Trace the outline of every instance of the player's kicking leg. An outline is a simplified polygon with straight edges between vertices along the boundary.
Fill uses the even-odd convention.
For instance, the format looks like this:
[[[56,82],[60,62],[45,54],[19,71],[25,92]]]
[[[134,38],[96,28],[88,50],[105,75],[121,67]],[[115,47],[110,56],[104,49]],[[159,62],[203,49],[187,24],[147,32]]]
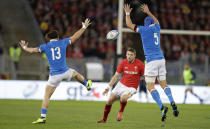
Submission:
[[[73,73],[72,78],[74,78],[85,86],[88,91],[91,90],[92,85],[92,81],[90,80],[86,81],[86,79],[80,74],[76,71],[72,69]]]
[[[41,112],[41,117],[37,119],[38,120],[31,122],[34,124],[42,124],[46,123],[46,120],[47,110],[49,106],[49,103],[51,95],[53,94],[56,88],[57,87],[48,86],[47,84],[45,91],[44,100],[43,98]]]
[[[168,98],[171,104],[171,106],[173,110],[173,114],[176,118],[177,116],[178,118],[179,112],[177,108],[177,105],[176,105],[174,100],[172,94],[170,87],[168,87],[166,82],[166,78],[162,76],[163,77],[159,76],[159,80],[160,78],[159,82],[164,91]]]
[[[111,109],[113,102],[117,100],[119,98],[117,96],[112,93],[111,94],[108,100],[106,105],[105,105],[103,118],[100,120],[96,122],[99,123],[106,123],[107,119],[108,116],[110,111],[111,111]]]

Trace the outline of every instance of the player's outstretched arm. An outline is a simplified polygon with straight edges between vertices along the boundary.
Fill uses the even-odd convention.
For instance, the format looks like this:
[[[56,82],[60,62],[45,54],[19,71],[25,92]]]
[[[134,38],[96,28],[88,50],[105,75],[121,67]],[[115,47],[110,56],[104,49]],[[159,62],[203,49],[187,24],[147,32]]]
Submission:
[[[104,89],[103,95],[106,95],[109,91],[110,87],[111,87],[115,84],[118,79],[120,75],[117,71],[110,81],[109,84],[105,90]]]
[[[86,22],[82,22],[82,28],[77,31],[73,36],[70,36],[70,37],[72,40],[72,42],[76,41],[84,32],[89,25],[91,24],[89,19],[88,18],[84,21]]]
[[[154,23],[159,23],[159,22],[155,16],[151,13],[147,5],[145,4],[144,3],[141,7],[142,11],[148,15],[149,16],[153,18],[154,19]]]
[[[19,43],[20,45],[23,49],[24,50],[30,53],[38,53],[39,52],[38,48],[28,48],[28,42],[27,42],[23,40],[22,39]]]
[[[129,4],[125,4],[124,9],[126,16],[126,23],[127,27],[131,29],[132,30],[134,30],[135,26],[136,25],[132,23],[130,16],[130,14],[132,10],[132,7],[131,9]]]

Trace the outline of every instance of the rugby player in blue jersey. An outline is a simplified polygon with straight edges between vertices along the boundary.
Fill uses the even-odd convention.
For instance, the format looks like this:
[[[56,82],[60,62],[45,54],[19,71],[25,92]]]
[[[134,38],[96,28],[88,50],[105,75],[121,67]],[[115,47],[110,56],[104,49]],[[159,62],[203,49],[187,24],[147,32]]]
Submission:
[[[81,83],[88,89],[86,90],[91,90],[92,81],[90,80],[86,81],[84,77],[76,71],[74,69],[70,68],[66,65],[66,50],[67,46],[72,44],[75,41],[83,34],[87,27],[91,24],[89,19],[86,19],[85,22],[82,22],[82,28],[77,31],[74,35],[69,37],[70,38],[59,39],[59,35],[57,31],[54,30],[46,34],[46,38],[50,41],[46,43],[41,45],[37,48],[29,48],[27,42],[23,40],[22,39],[19,43],[24,50],[30,53],[39,53],[44,52],[47,56],[48,61],[50,65],[50,73],[48,81],[46,86],[44,98],[42,102],[41,113],[41,117],[37,120],[31,123],[36,124],[44,123],[46,122],[46,118],[47,110],[49,106],[50,97],[54,92],[56,88],[60,83],[61,81],[65,79],[65,80],[69,81],[73,78],[74,78]]]
[[[166,95],[167,95],[172,107],[174,116],[178,116],[179,112],[172,96],[171,90],[167,84],[166,79],[166,72],[165,59],[160,46],[160,26],[158,21],[156,17],[153,15],[145,4],[141,6],[142,11],[148,15],[144,20],[144,26],[140,26],[133,24],[130,18],[130,14],[132,10],[133,9],[129,7],[131,6],[127,4],[124,7],[124,8],[126,15],[126,23],[127,27],[134,31],[139,33],[141,35],[143,48],[145,57],[146,59],[145,69],[145,73],[144,73],[146,84],[147,82],[147,87],[151,94],[153,98],[160,108],[162,115],[161,120],[165,122],[167,112],[169,107],[163,106],[158,92],[155,88],[155,84],[156,78],[163,89]]]

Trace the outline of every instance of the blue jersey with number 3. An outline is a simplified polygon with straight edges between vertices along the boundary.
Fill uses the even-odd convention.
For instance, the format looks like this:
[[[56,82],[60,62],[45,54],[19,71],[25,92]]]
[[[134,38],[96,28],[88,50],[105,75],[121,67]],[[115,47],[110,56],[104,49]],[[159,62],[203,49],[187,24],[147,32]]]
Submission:
[[[64,38],[66,39],[58,40],[52,40],[49,42],[45,44],[40,45],[38,48],[40,52],[44,52],[46,54],[48,61],[50,65],[50,74],[51,76],[64,73],[65,72],[70,68],[66,65],[66,49],[69,44],[71,44],[71,39],[69,38]]]
[[[137,29],[135,31],[140,33],[142,40],[143,48],[145,57],[147,62],[154,61],[152,60],[157,60],[164,59],[164,58],[160,45],[160,26],[157,22],[156,24],[153,24],[149,26],[137,26]]]

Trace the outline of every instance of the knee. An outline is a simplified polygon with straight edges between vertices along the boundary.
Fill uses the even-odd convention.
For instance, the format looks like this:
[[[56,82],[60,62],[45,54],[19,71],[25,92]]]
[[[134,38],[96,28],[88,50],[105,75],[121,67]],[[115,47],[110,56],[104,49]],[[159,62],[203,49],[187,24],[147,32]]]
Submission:
[[[108,100],[106,104],[108,105],[112,105],[114,101],[112,101]]]
[[[149,84],[148,83],[147,88],[149,91],[150,93],[154,88],[155,90],[154,84]]]
[[[130,92],[126,92],[128,93],[125,93],[121,96],[120,101],[123,102],[127,102],[127,100],[131,97],[131,93]]]
[[[124,97],[121,97],[120,101],[123,102],[127,102],[128,98],[129,97],[122,96]]]

